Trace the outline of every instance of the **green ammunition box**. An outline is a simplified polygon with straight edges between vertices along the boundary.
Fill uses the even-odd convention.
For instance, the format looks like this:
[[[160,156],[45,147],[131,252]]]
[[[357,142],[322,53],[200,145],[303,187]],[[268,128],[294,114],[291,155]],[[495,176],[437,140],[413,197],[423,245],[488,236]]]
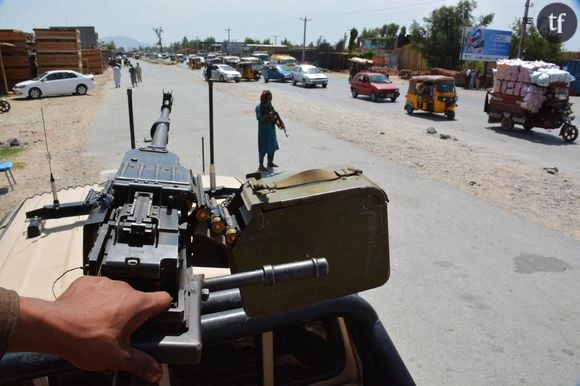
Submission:
[[[342,167],[338,168],[309,170],[286,178],[280,176],[260,179],[250,178],[241,188],[242,204],[239,211],[244,223],[239,241],[228,255],[231,271],[235,273],[258,269],[264,265],[292,262],[309,258],[325,257],[329,263],[329,274],[315,279],[302,279],[273,286],[254,285],[241,289],[242,302],[247,313],[252,316],[267,315],[380,286],[389,279],[389,250],[387,205],[388,199],[385,192],[356,169]]]

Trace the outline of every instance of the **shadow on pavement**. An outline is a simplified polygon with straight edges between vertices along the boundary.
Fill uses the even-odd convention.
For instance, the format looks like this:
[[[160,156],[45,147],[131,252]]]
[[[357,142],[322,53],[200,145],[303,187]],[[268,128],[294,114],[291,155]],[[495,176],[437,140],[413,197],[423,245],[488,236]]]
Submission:
[[[536,143],[554,146],[561,146],[576,145],[575,141],[571,143],[565,141],[562,137],[558,135],[560,128],[552,129],[550,133],[547,129],[538,128],[528,131],[521,129],[516,126],[514,129],[508,130],[501,128],[501,126],[487,126],[486,129],[493,131],[497,134],[503,135]]]

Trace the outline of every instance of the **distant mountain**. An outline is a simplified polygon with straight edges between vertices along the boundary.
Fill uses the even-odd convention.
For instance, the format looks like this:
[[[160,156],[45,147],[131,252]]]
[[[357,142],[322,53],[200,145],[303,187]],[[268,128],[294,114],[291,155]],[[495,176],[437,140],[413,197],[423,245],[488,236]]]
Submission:
[[[124,36],[117,36],[115,37],[105,37],[101,39],[105,44],[109,44],[112,40],[117,48],[123,47],[125,51],[130,51],[137,48],[142,47],[142,48],[146,47],[151,46],[151,44],[138,41],[130,37]]]

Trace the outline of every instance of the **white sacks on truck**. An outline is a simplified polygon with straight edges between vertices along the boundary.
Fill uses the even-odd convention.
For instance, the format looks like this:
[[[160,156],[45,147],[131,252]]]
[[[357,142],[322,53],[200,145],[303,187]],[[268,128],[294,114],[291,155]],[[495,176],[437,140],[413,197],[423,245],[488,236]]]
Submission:
[[[521,104],[521,107],[534,113],[539,111],[546,98],[546,94],[550,85],[554,83],[563,83],[568,84],[576,79],[566,71],[560,70],[558,66],[554,64],[541,61],[523,61],[519,59],[510,59],[508,60],[499,60],[494,75],[494,83],[493,92],[499,94],[514,96],[517,104]]]

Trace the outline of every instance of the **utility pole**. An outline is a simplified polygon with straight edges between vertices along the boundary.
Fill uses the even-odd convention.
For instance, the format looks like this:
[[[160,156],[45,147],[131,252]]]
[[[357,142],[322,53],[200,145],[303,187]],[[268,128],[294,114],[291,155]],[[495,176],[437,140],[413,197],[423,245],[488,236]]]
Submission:
[[[521,27],[520,39],[518,48],[517,57],[519,59],[521,59],[523,50],[527,24],[531,24],[531,20],[529,20],[528,16],[528,12],[530,5],[530,0],[526,0],[524,16],[522,20]]]
[[[277,37],[280,37],[276,35],[274,36],[273,36],[275,40],[275,43],[273,44],[277,45]]]
[[[228,36],[228,43],[230,40],[230,32],[233,31],[229,28],[225,29],[226,32],[227,30]]]
[[[302,62],[306,61],[305,60],[305,51],[306,33],[306,24],[308,21],[312,21],[311,20],[310,18],[309,20],[305,14],[304,20],[303,18],[300,18],[301,21],[304,21],[304,26],[303,43],[302,58]]]

